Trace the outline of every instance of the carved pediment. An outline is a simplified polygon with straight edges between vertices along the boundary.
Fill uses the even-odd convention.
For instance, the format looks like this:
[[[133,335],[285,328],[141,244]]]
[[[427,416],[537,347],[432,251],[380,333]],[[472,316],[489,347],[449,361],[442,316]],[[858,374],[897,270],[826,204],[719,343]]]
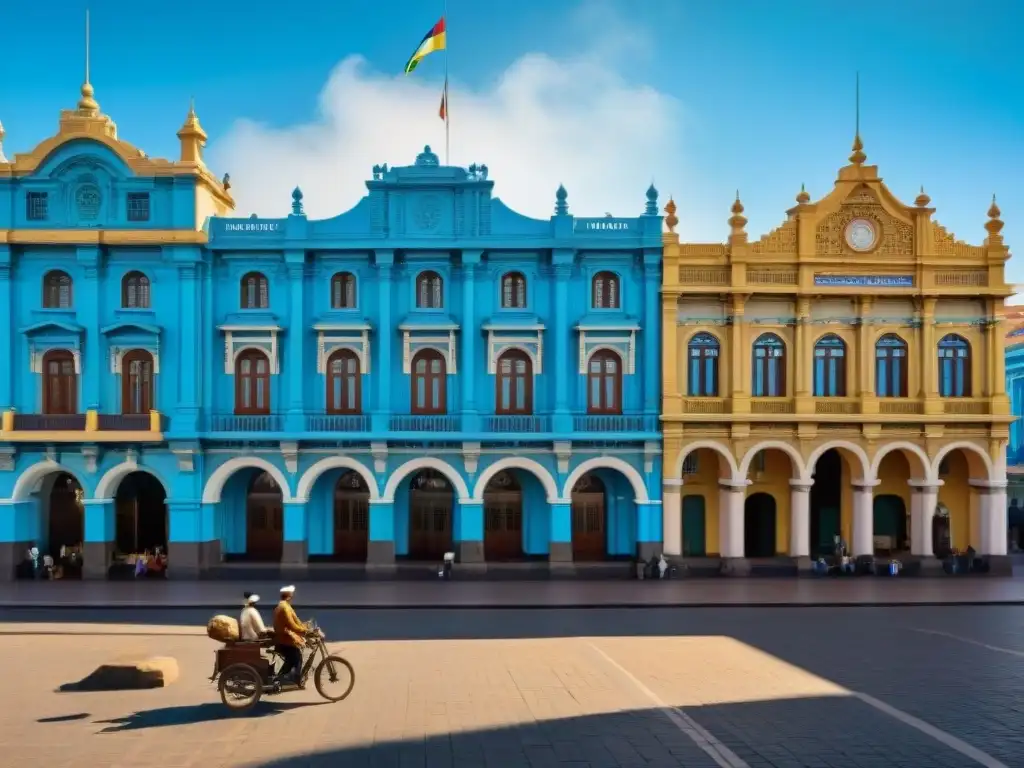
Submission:
[[[912,225],[896,218],[886,211],[874,190],[866,186],[860,186],[851,193],[836,211],[828,215],[818,223],[816,230],[816,253],[820,255],[860,255],[847,245],[845,234],[847,226],[855,219],[866,219],[874,224],[879,234],[877,247],[872,252],[877,254],[906,256],[914,254],[914,237]]]
[[[941,224],[934,222],[933,226],[935,255],[942,256],[958,257],[966,259],[976,259],[984,255],[984,249],[959,240]]]
[[[797,253],[797,221],[793,219],[787,221],[777,228],[770,231],[751,246],[751,253],[756,254],[782,254]]]

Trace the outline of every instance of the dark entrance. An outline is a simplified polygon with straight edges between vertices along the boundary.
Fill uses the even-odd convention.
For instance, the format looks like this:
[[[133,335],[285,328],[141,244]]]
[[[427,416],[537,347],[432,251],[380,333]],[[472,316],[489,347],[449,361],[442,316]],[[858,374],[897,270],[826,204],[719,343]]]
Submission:
[[[368,531],[369,489],[365,480],[359,472],[349,471],[340,476],[335,486],[333,511],[334,531],[334,558],[343,561],[358,562],[366,560],[368,548]]]
[[[885,555],[904,550],[908,535],[906,508],[902,497],[890,494],[884,494],[873,498],[873,531],[876,554]]]
[[[842,457],[836,449],[829,449],[818,458],[814,473],[814,483],[810,489],[809,552],[812,559],[834,554],[835,548],[834,537],[840,534],[842,481]]]
[[[702,495],[688,495],[682,498],[682,555],[689,557],[704,557],[706,553],[706,531],[705,500]]]
[[[744,529],[745,557],[750,558],[769,558],[775,556],[776,530],[776,502],[770,494],[764,493],[754,493],[745,500]]]
[[[410,484],[409,507],[409,539],[408,558],[415,560],[440,561],[446,552],[452,551],[453,489],[447,478],[437,471],[428,469],[420,472],[412,478]]]
[[[259,472],[249,486],[246,503],[247,525],[246,554],[249,559],[261,562],[279,562],[282,556],[283,546],[283,500],[281,490],[273,477],[266,472]]]
[[[84,517],[82,488],[76,479],[67,473],[59,473],[54,479],[48,498],[47,550],[56,562],[60,562],[61,551],[62,547],[76,551],[82,546],[84,539]]]
[[[606,500],[604,483],[595,475],[587,473],[576,482],[571,495],[572,523],[572,542],[573,560],[578,561],[596,561],[605,559],[606,547]]]
[[[507,471],[501,471],[489,480],[484,492],[484,544],[485,560],[490,561],[515,560],[523,557],[522,504],[522,494],[520,485],[513,474]]]
[[[163,552],[167,551],[167,530],[166,493],[161,483],[148,472],[134,472],[124,477],[119,486],[115,499],[115,540],[117,551],[124,554],[153,553],[158,546]]]

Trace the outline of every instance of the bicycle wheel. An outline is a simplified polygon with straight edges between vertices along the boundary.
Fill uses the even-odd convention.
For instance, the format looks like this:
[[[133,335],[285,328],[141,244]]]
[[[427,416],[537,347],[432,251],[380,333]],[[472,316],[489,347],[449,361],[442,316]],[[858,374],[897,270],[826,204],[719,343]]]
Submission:
[[[249,710],[259,702],[263,692],[263,681],[257,670],[248,664],[235,664],[230,666],[219,675],[218,687],[222,702],[232,713],[239,713]]]
[[[332,655],[325,658],[320,662],[315,671],[314,678],[315,687],[321,696],[329,701],[336,702],[343,700],[351,693],[355,682],[355,674],[352,665],[346,660],[338,656]],[[328,686],[339,686],[338,691],[329,693]],[[325,670],[327,673],[325,680]]]

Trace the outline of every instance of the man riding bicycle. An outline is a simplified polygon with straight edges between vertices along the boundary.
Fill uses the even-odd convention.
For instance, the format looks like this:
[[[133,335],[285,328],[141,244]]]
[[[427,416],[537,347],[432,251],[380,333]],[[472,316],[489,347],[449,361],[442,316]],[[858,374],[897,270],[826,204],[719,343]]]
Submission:
[[[273,614],[274,637],[276,642],[275,650],[282,658],[282,665],[277,678],[283,682],[291,682],[302,687],[301,679],[302,663],[302,649],[305,644],[305,636],[310,630],[309,626],[299,620],[291,604],[295,591],[295,586],[287,586],[280,589],[280,601]]]

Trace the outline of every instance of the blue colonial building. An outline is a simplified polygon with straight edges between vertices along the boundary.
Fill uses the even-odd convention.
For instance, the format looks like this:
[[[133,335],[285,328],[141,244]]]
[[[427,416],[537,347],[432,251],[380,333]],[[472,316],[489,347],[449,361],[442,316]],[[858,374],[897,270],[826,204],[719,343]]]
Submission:
[[[287,218],[233,218],[228,182],[218,182],[202,162],[204,135],[193,110],[180,131],[180,160],[154,160],[120,140],[85,85],[78,109],[63,113],[58,135],[0,167],[0,359],[13,361],[0,375],[0,536],[4,574],[12,572],[31,542],[59,559],[63,546],[65,571],[99,577],[157,546],[168,553],[168,574],[187,577],[228,568],[233,560],[301,570],[309,563],[340,560],[390,571],[400,561],[437,561],[450,550],[465,564],[536,560],[556,564],[646,556],[661,548],[660,348],[661,220],[653,187],[637,201],[638,217],[575,218],[563,187],[552,196],[554,216],[540,221],[516,214],[495,197],[486,166],[447,167],[427,147],[409,167],[374,166],[367,194],[353,209],[332,219],[310,221],[297,188]]]

